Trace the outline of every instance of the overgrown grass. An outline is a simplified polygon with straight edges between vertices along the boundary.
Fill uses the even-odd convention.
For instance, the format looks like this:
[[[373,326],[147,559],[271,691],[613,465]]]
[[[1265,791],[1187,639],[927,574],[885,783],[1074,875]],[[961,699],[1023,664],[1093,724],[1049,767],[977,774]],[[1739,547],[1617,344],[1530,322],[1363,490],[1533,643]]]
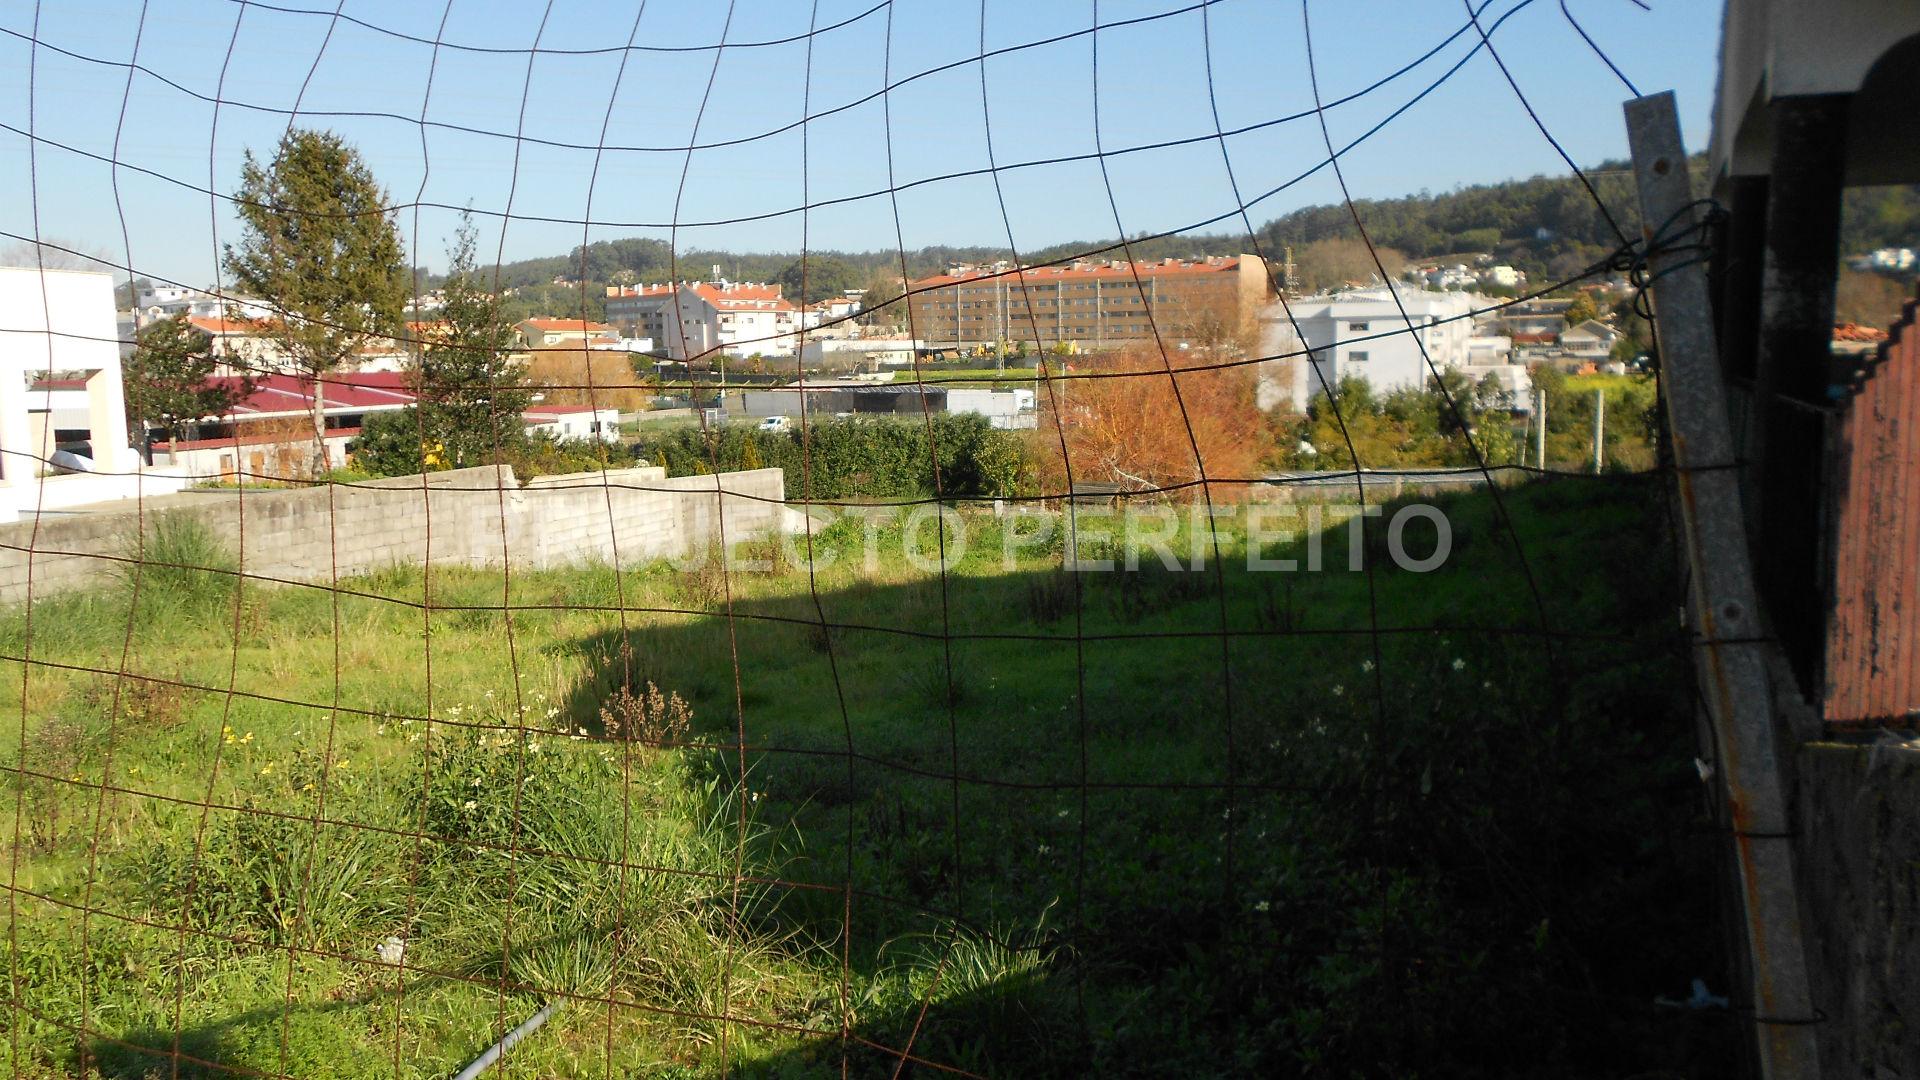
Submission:
[[[22,1076],[169,1074],[152,1046],[233,1067],[302,1076],[445,1076],[556,993],[617,1002],[574,1001],[511,1057],[521,1075],[839,1075],[890,1075],[896,1062],[872,1043],[988,1075],[1521,1075],[1688,1071],[1731,1033],[1639,1005],[1716,969],[1697,837],[1689,828],[1687,696],[1651,486],[1610,478],[1509,490],[1517,545],[1483,494],[1448,499],[1455,558],[1430,575],[1394,570],[1373,541],[1374,574],[1346,570],[1347,529],[1322,537],[1322,573],[1248,573],[1243,522],[1223,520],[1218,577],[1209,538],[1180,523],[1168,543],[1192,570],[1063,574],[1058,522],[1044,541],[1022,520],[1012,569],[1003,564],[1009,520],[967,510],[967,543],[944,576],[903,559],[905,514],[875,524],[877,563],[866,565],[862,522],[840,522],[814,537],[815,571],[600,567],[534,573],[398,568],[346,582],[352,593],[234,585],[232,575],[144,570],[137,602],[127,586],[37,601],[25,680],[25,613],[0,617],[6,672],[0,758],[15,763],[16,946]],[[145,557],[222,570],[217,543],[159,519]],[[602,711],[649,686],[688,704],[683,721],[633,703]],[[1081,556],[1128,561],[1087,519]],[[1298,538],[1264,544],[1267,556],[1307,558]],[[405,943],[405,970],[378,959],[389,938]],[[131,624],[129,678],[75,669],[116,670]]]

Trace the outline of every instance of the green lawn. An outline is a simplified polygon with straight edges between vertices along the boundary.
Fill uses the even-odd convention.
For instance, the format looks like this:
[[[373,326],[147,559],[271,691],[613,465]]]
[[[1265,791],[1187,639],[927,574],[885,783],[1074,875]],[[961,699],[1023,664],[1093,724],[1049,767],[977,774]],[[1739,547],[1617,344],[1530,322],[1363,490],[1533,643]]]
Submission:
[[[878,526],[879,565],[865,566],[856,521],[815,537],[816,569],[687,570],[664,564],[532,573],[397,569],[323,589],[248,587],[236,600],[225,576],[148,568],[139,583],[46,600],[4,619],[6,762],[17,761],[10,965],[21,995],[10,1059],[21,1076],[166,1076],[176,1033],[185,1075],[446,1076],[557,992],[574,1000],[509,1058],[514,1076],[888,1075],[910,1041],[914,1058],[986,1075],[1611,1074],[1710,1060],[1723,1033],[1642,1006],[1715,964],[1689,785],[1687,692],[1653,485],[1608,477],[1507,490],[1517,546],[1485,493],[1447,500],[1454,557],[1434,573],[1346,570],[1347,530],[1326,536],[1324,572],[1249,573],[1241,520],[1224,520],[1220,570],[1062,574],[1059,544],[1028,544],[1005,566],[1003,521],[966,509],[967,550],[945,576],[901,558],[902,515]],[[405,973],[375,960],[390,934],[407,940]],[[1084,523],[1082,557],[1126,556]],[[194,688],[94,674],[122,669]],[[1305,557],[1299,539],[1264,553]]]

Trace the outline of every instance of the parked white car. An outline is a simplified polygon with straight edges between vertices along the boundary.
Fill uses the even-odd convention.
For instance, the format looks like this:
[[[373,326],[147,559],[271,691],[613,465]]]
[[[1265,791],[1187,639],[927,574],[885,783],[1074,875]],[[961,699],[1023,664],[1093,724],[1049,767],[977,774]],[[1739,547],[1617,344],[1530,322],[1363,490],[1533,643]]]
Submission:
[[[762,419],[757,426],[757,430],[764,433],[784,433],[789,431],[791,426],[790,419],[785,416],[769,416]]]

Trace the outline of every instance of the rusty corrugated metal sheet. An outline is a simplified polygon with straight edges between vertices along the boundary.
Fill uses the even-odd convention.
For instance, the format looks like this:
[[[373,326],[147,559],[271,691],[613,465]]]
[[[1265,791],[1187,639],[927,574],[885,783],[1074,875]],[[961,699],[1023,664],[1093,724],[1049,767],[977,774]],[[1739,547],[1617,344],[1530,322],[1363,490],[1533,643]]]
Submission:
[[[1824,717],[1829,723],[1844,725],[1910,724],[1920,717],[1920,324],[1920,305],[1910,300],[1887,338],[1860,368],[1834,434],[1833,600],[1827,634]]]

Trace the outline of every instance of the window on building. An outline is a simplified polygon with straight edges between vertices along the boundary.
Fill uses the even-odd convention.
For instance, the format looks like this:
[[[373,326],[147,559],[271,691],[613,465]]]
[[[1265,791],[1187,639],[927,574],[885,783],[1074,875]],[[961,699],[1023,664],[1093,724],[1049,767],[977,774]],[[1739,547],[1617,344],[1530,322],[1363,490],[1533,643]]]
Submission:
[[[1350,351],[1347,358],[1351,362],[1360,363],[1367,362],[1369,358],[1368,352],[1364,351]]]
[[[1347,330],[1350,332],[1362,333],[1369,332],[1370,328],[1370,323],[1365,321],[1352,321],[1347,323]]]

